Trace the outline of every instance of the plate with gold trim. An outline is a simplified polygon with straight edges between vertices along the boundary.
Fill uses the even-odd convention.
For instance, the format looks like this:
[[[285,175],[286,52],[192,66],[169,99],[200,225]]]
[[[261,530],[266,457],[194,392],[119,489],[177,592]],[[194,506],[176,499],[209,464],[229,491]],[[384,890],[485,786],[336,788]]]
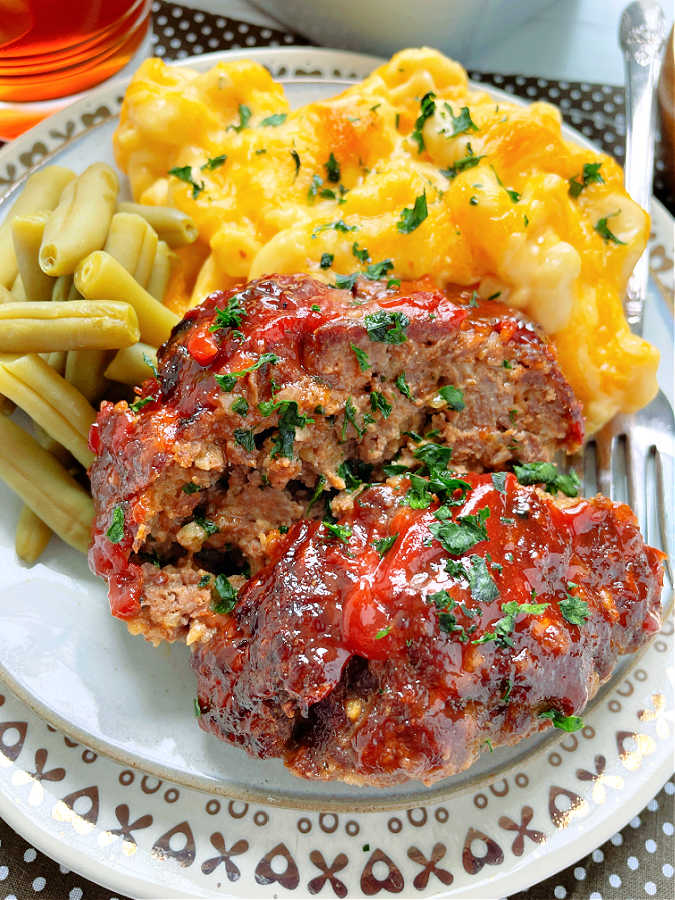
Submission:
[[[104,588],[88,571],[84,560],[55,540],[32,570],[21,567],[14,556],[12,525],[19,502],[0,487],[3,515],[0,525],[0,620],[3,624],[0,651],[0,815],[44,851],[92,879],[134,896],[207,896],[214,892],[239,896],[273,896],[278,893],[368,896],[379,892],[415,895],[498,896],[521,889],[572,863],[630,819],[671,774],[673,729],[672,620],[638,657],[626,659],[586,712],[584,730],[574,735],[548,734],[484,756],[470,771],[429,788],[408,785],[385,790],[300,781],[287,773],[278,761],[256,761],[202,733],[192,722],[193,679],[183,647],[162,647],[152,652],[109,616]],[[0,152],[0,218],[28,173],[53,160],[79,170],[94,160],[112,161],[111,140],[126,81],[104,86],[39,125]],[[365,76],[379,61],[371,57],[313,47],[214,53],[180,63],[205,68],[222,59],[245,56],[262,62],[283,82],[292,105],[337,93],[350,80]],[[661,385],[672,401],[672,217],[655,202],[651,243],[652,281],[645,335],[662,350]],[[588,140],[566,127],[566,136],[588,146]]]

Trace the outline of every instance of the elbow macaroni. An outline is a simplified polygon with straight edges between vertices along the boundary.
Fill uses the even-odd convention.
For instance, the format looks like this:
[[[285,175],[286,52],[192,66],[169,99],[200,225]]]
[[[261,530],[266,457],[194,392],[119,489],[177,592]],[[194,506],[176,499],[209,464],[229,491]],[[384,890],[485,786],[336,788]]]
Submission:
[[[648,217],[623,191],[621,168],[611,159],[562,139],[559,111],[544,102],[521,108],[470,88],[463,68],[432,49],[405,50],[339,97],[291,111],[282,91],[263,67],[246,60],[218,64],[206,73],[168,67],[156,59],[143,63],[127,90],[115,142],[116,161],[129,176],[137,203],[175,206],[191,217],[209,251],[195,285],[182,285],[183,304],[198,302],[208,291],[267,273],[306,271],[324,279],[360,268],[351,246],[367,247],[371,261],[392,259],[396,277],[432,276],[438,283],[478,284],[482,296],[501,291],[501,300],[528,313],[553,336],[562,368],[583,405],[591,431],[620,410],[636,409],[655,395],[657,350],[629,332],[620,303],[632,267],[647,243]],[[425,191],[429,215],[416,230],[404,235],[397,229],[400,213]],[[590,183],[576,198],[569,195],[569,178],[581,176],[583,164],[600,162],[603,183]],[[422,125],[422,150],[413,136],[423,94],[435,93],[435,109]],[[356,230],[342,233],[329,229],[313,236],[315,226],[339,220]],[[618,243],[603,238],[594,227],[605,216]],[[319,268],[324,253],[335,256],[330,271]],[[168,173],[188,166],[189,183]],[[332,178],[327,163],[332,152],[340,167]],[[460,117],[463,107],[469,107],[472,126]]]

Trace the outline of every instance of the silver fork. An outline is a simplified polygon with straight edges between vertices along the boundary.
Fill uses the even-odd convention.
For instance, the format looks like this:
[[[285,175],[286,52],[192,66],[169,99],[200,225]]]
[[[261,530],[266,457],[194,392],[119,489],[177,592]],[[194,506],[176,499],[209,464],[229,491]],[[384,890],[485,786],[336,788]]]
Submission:
[[[618,415],[589,441],[585,457],[589,464],[584,481],[587,489],[595,471],[597,490],[613,499],[626,499],[634,511],[647,540],[671,556],[673,549],[673,465],[675,458],[675,420],[671,406],[660,390],[658,395],[647,407],[632,415]],[[626,142],[625,185],[632,198],[648,210],[652,187],[654,144],[654,93],[666,31],[665,17],[658,3],[637,0],[626,7],[621,18],[619,38],[625,60],[627,133]],[[644,307],[648,289],[649,251],[645,250],[631,277],[624,305],[628,321],[634,332],[642,334]],[[666,559],[666,577],[673,588],[672,562]]]

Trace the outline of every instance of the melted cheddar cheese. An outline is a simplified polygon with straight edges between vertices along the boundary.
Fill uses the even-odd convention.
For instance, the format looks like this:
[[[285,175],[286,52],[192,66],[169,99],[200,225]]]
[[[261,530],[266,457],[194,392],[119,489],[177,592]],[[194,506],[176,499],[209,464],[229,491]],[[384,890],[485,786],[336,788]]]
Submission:
[[[620,167],[609,157],[563,139],[559,111],[544,102],[523,107],[495,100],[486,93],[470,89],[463,67],[430,49],[405,50],[339,96],[291,111],[282,89],[261,66],[249,61],[222,62],[203,74],[150,59],[141,66],[127,90],[115,139],[116,160],[129,178],[136,201],[176,206],[192,216],[199,230],[204,255],[191,251],[190,260],[205,259],[191,286],[185,276],[171,296],[176,307],[197,303],[211,290],[270,273],[308,272],[330,281],[384,260],[392,261],[388,277],[413,278],[428,274],[439,284],[477,285],[480,296],[498,295],[503,303],[524,310],[552,336],[562,369],[584,407],[589,431],[598,427],[618,411],[632,411],[646,404],[656,393],[657,350],[629,330],[620,304],[629,274],[647,244],[649,217],[624,192]],[[188,174],[190,183],[168,173],[172,168]],[[570,191],[570,178],[584,185],[580,191]],[[585,164],[599,177],[583,179]],[[404,228],[418,200],[412,228]]]

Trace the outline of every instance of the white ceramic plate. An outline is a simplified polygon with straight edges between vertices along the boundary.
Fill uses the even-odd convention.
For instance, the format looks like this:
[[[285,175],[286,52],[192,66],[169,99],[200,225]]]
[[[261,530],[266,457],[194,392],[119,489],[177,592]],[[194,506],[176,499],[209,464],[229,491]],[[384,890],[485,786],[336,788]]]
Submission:
[[[260,763],[200,732],[192,717],[193,678],[183,646],[151,649],[110,618],[103,584],[89,574],[84,560],[54,539],[40,563],[29,570],[17,563],[12,546],[17,499],[0,488],[0,675],[15,695],[0,707],[0,813],[35,843],[70,866],[119,891],[141,896],[200,895],[226,887],[236,895],[273,895],[280,885],[305,895],[322,867],[342,855],[332,873],[352,895],[402,891],[482,896],[516,891],[571,863],[630,819],[669,776],[672,764],[666,719],[673,711],[673,684],[664,677],[668,636],[662,634],[637,662],[629,660],[593,705],[581,736],[547,735],[484,758],[473,770],[428,790],[416,785],[385,790],[303,782],[290,776],[277,760]],[[80,170],[93,160],[112,161],[111,138],[125,82],[104,86],[0,150],[0,183],[9,186],[9,199],[0,200],[0,219],[26,173],[50,159]],[[220,59],[245,56],[260,60],[285,81],[290,101],[297,105],[341,89],[336,79],[362,77],[376,64],[372,58],[311,47],[217,53],[184,62],[204,69]],[[672,315],[665,297],[656,289],[650,303],[645,333],[663,350],[662,385],[667,392],[672,383]],[[652,254],[663,288],[673,269],[668,257],[672,219],[656,206]],[[224,834],[228,849],[237,841],[236,864],[244,875],[233,880],[234,869],[212,863],[221,842],[215,835]],[[134,842],[115,832],[125,815],[131,823],[142,817]],[[48,731],[44,719],[70,736],[66,739]],[[525,827],[531,812],[530,833],[519,834],[509,822]],[[588,145],[585,139],[568,129],[568,136]],[[433,855],[437,871],[424,868]]]

